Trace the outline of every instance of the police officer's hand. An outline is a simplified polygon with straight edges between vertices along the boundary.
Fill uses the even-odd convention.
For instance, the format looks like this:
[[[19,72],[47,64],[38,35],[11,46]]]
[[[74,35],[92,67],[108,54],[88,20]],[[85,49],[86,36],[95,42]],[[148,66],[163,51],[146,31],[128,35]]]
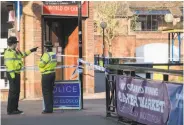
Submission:
[[[37,51],[37,48],[39,47],[36,47],[29,50],[32,52],[33,52]]]

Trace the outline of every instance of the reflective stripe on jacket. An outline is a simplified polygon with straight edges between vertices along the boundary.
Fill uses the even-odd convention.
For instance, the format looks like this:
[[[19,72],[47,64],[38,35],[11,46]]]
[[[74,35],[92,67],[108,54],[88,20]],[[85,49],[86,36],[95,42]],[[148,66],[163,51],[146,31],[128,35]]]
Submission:
[[[22,53],[23,52],[17,51],[9,48],[7,49],[6,49],[4,53],[4,57],[5,65],[7,69],[7,72],[9,72],[11,77],[14,78],[15,78],[15,74],[13,73],[20,73],[20,71],[24,65],[23,64],[22,58],[26,57],[27,56],[31,53],[31,51],[27,51]]]
[[[38,65],[39,69],[42,74],[48,74],[56,71],[55,70],[55,69],[57,65],[56,54],[53,52],[48,52],[44,53],[42,57],[41,57]]]

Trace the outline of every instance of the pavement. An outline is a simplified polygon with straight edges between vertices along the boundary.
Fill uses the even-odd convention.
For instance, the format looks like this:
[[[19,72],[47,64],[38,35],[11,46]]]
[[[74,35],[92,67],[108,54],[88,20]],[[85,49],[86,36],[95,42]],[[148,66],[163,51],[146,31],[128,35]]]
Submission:
[[[6,114],[7,102],[2,102],[1,105],[1,125],[124,125],[115,118],[106,118],[105,109],[105,99],[98,99],[92,98],[94,99],[85,99],[84,102],[84,109],[82,110],[60,110],[56,111],[52,114],[41,114],[42,110],[42,100],[24,100],[19,102],[19,109],[24,111],[24,114],[20,115],[8,115]]]

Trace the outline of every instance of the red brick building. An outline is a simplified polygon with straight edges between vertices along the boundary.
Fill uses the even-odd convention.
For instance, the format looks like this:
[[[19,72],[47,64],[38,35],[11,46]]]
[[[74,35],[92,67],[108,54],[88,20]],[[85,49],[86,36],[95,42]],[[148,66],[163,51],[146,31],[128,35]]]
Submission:
[[[16,36],[19,38],[19,47],[22,52],[36,46],[40,47],[39,48],[37,53],[32,54],[28,57],[24,59],[25,66],[36,66],[39,59],[43,50],[43,42],[46,40],[50,40],[53,42],[56,52],[61,55],[71,55],[76,57],[70,57],[58,58],[59,62],[58,65],[77,65],[78,47],[78,34],[77,19],[77,15],[70,16],[70,15],[47,14],[43,15],[43,3],[38,1],[39,2],[28,1],[30,2],[22,1],[22,14],[20,22],[20,31],[17,31],[17,16],[14,22],[15,26],[14,27]],[[86,7],[87,15],[83,17],[82,23],[83,41],[83,59],[89,62],[94,63],[94,48],[93,11],[93,2],[85,2],[82,4],[87,5]],[[29,70],[21,73],[21,98],[35,98],[42,97],[41,88],[41,74],[37,71]],[[90,71],[85,69],[83,73],[84,88],[84,92],[89,93],[94,93],[94,71],[90,70]],[[55,72],[57,72],[56,80],[69,80],[70,77],[75,69],[70,69],[59,69]],[[7,99],[8,89],[2,89],[1,96],[2,101]],[[6,2],[1,4],[5,9],[4,15],[8,14],[8,11],[6,7],[7,3]],[[60,8],[52,8],[51,7],[52,11],[63,12]],[[77,14],[77,6],[73,6],[74,12],[75,10]],[[64,31],[56,31],[59,29],[65,29]],[[14,9],[16,12],[16,7],[14,3]],[[7,19],[3,22],[5,23],[9,20]],[[5,31],[3,32],[6,34],[9,32]],[[7,34],[4,38],[8,38]],[[8,3],[12,5],[13,3]],[[66,28],[70,29],[70,31]]]
[[[171,1],[173,2],[152,1],[147,2],[145,1],[128,1],[129,8],[133,15],[137,15],[138,17],[135,29],[131,30],[131,18],[127,19],[128,18],[118,18],[118,19],[123,27],[121,28],[126,28],[127,30],[127,34],[121,34],[121,29],[119,29],[120,32],[118,37],[114,38],[112,42],[112,56],[115,57],[131,57],[135,56],[135,52],[136,48],[147,44],[154,43],[163,43],[167,44],[168,42],[168,34],[166,33],[162,33],[162,30],[168,28],[174,28],[173,23],[169,23],[165,22],[164,18],[165,14],[171,13],[174,17],[176,19],[180,18],[180,25],[183,21],[183,15],[182,2],[177,2]],[[102,53],[102,37],[100,37],[99,33],[96,29],[95,32],[95,43],[96,41],[95,54],[101,55]],[[175,45],[178,46],[178,41],[176,37],[175,41]],[[106,54],[107,56],[107,51],[108,49],[106,46]],[[182,24],[179,28],[183,28]]]
[[[7,16],[9,12],[6,6],[8,2],[4,2],[1,4],[2,12],[2,16],[6,18],[1,18],[1,23],[4,26],[1,34],[1,38],[6,38],[11,35],[16,35],[19,39],[19,47],[22,52],[36,46],[40,47],[39,48],[37,53],[32,54],[24,60],[25,66],[33,66],[37,65],[37,63],[42,53],[43,49],[43,42],[46,40],[50,40],[53,42],[55,51],[61,55],[71,55],[75,57],[64,57],[58,58],[58,65],[76,65],[78,56],[78,36],[77,17],[75,14],[71,16],[61,14],[61,7],[49,8],[49,9],[53,10],[52,13],[43,14],[43,2],[26,1],[22,1],[22,14],[20,20],[20,31],[17,31],[17,16],[14,22],[14,27],[11,27],[11,34],[9,29],[10,29],[11,24],[7,24],[8,18]],[[161,9],[162,5],[160,3],[144,2],[130,2],[130,9],[134,14],[138,14],[142,18],[139,22],[136,30],[132,31],[130,27],[132,21],[128,20],[122,19],[122,24],[126,26],[128,30],[128,35],[121,35],[113,40],[112,56],[117,57],[129,57],[127,56],[135,57],[135,48],[145,44],[157,42],[162,43],[167,43],[167,34],[162,34],[161,29],[169,25],[164,22],[163,17],[165,11],[161,10],[161,19],[156,16],[157,14],[145,14],[147,9],[153,5],[157,6],[156,10],[160,11],[159,6]],[[89,62],[94,63],[94,54],[102,54],[102,39],[98,33],[94,32],[94,6],[93,2],[84,2],[88,4],[86,9],[87,11],[87,15],[83,17],[82,25],[83,39],[83,59]],[[41,90],[41,74],[37,71],[29,70],[21,73],[21,98],[35,98],[42,97]],[[94,71],[90,70],[84,69],[83,75],[84,87],[84,92],[89,93],[94,93],[95,86],[94,79]],[[69,69],[59,69],[55,72],[57,72],[56,80],[69,80],[72,73],[75,69],[71,68]],[[1,94],[1,99],[6,101],[8,93],[8,89],[2,89]],[[3,77],[3,73],[1,73],[1,80]],[[15,9],[15,4],[11,3],[10,4],[14,5],[14,11]],[[149,19],[145,23],[144,19]],[[74,7],[75,12],[77,7]],[[142,11],[139,10],[146,10]]]

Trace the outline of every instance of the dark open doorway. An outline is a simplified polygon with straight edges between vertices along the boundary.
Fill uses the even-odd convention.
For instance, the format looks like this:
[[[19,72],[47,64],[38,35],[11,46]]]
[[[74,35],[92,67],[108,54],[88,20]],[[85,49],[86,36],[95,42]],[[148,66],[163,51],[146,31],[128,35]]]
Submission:
[[[57,54],[58,55],[57,58],[58,65],[68,65],[72,66],[73,65],[77,65],[78,53],[79,53],[78,48],[78,21],[76,17],[66,17],[48,16],[44,16],[42,19],[42,42],[42,46],[46,40],[47,42],[48,40],[52,42],[54,46],[53,49]],[[75,68],[62,68],[56,70],[56,80],[70,80],[70,78]],[[75,78],[71,80],[76,80],[77,77],[75,77]],[[44,48],[41,49],[44,51]]]

